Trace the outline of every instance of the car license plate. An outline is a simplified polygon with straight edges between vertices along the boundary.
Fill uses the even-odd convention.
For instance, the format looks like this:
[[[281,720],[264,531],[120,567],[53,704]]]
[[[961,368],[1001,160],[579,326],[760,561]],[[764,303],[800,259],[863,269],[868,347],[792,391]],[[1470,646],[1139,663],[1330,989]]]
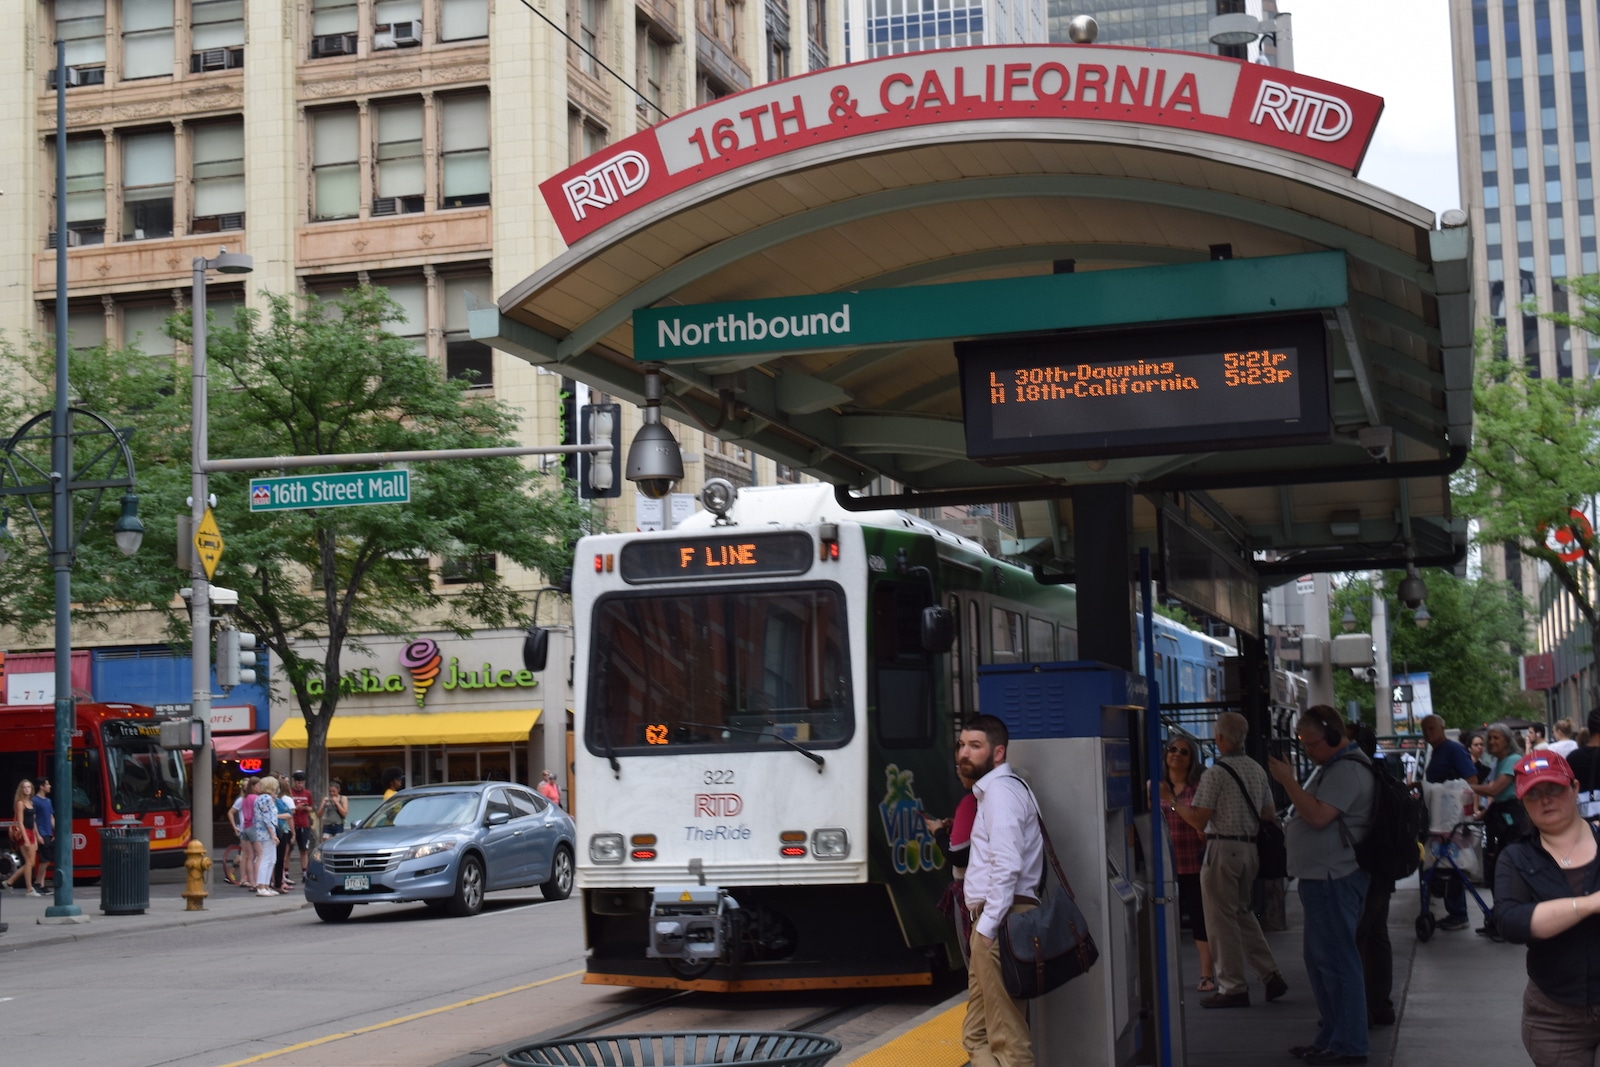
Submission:
[[[353,891],[366,891],[370,889],[370,877],[367,875],[347,875],[344,879],[344,890],[348,892]]]

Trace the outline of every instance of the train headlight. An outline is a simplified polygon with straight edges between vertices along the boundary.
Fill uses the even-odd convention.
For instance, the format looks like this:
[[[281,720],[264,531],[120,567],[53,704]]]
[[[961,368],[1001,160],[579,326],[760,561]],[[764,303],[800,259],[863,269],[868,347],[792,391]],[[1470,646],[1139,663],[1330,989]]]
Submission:
[[[847,831],[842,828],[826,828],[814,830],[812,840],[813,855],[820,859],[843,859],[849,855],[849,840]]]
[[[623,835],[615,833],[601,833],[590,836],[589,853],[591,861],[597,864],[619,864],[623,861],[624,849]]]

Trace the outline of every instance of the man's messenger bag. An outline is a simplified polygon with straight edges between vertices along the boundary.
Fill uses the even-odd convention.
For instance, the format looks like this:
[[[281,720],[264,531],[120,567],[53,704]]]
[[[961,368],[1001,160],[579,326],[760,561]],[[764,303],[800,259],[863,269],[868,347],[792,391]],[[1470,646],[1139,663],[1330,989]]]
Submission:
[[[1053,849],[1035,798],[1035,807],[1046,856],[1059,884],[1041,887],[1039,907],[1019,914],[1013,907],[999,929],[999,952],[1002,981],[1008,993],[1016,999],[1038,998],[1088,971],[1099,956],[1085,917],[1078,905]]]

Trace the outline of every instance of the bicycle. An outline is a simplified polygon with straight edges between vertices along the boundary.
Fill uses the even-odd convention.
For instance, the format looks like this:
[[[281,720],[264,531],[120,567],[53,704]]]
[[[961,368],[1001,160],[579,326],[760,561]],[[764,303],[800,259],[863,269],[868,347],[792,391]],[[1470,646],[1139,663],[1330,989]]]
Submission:
[[[221,864],[223,876],[229,885],[239,885],[241,880],[242,851],[238,843],[227,847],[224,851]]]

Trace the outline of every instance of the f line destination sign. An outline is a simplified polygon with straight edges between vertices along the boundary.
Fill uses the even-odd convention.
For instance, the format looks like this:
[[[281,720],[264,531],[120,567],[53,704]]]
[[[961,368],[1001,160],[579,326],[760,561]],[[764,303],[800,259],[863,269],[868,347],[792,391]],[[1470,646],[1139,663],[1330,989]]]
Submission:
[[[410,502],[410,471],[404,469],[347,473],[321,474],[252,479],[250,483],[250,511],[257,512],[404,503]]]

